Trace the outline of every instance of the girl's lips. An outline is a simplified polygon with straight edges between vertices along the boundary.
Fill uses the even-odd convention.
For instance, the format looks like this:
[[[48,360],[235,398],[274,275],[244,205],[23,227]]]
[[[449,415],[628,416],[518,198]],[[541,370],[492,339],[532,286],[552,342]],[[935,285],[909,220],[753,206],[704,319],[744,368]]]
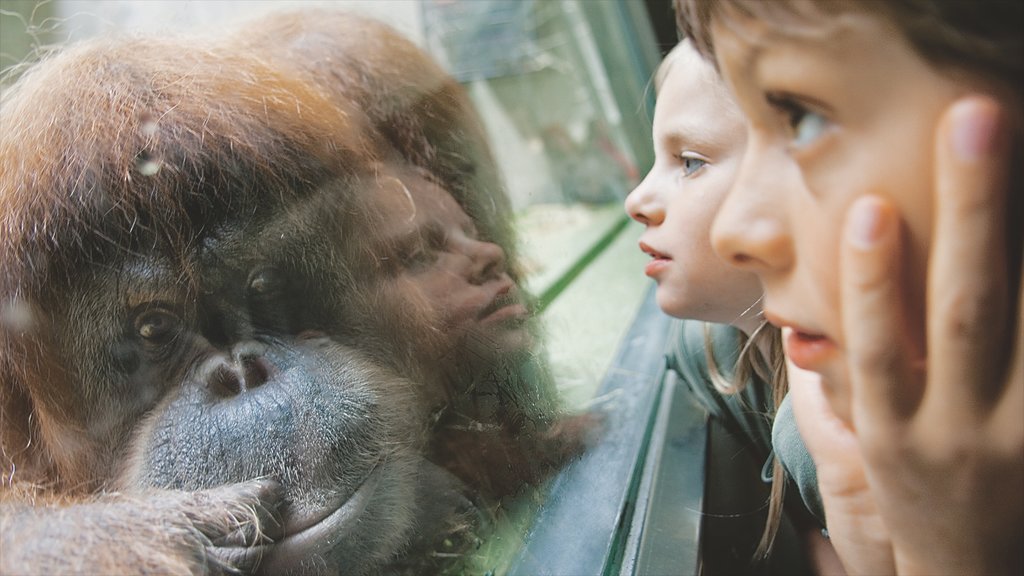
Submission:
[[[490,303],[478,313],[477,320],[486,323],[499,323],[514,318],[524,318],[528,316],[529,312],[527,308],[520,300],[514,285],[510,279],[507,284],[497,291]]]
[[[653,278],[659,275],[664,269],[668,267],[671,261],[665,258],[656,258],[647,264],[644,270],[646,275]]]
[[[528,318],[529,312],[525,305],[518,303],[511,303],[495,310],[482,318],[481,322],[485,324],[495,324],[504,322],[513,319],[517,321]]]
[[[642,240],[639,244],[640,250],[651,256],[654,259],[645,266],[645,274],[650,277],[654,278],[664,270],[671,263],[671,258],[650,247]]]
[[[836,353],[838,349],[835,343],[824,335],[809,333],[789,327],[783,329],[784,344],[786,356],[798,367],[806,370],[821,372],[824,366]]]
[[[639,247],[641,251],[657,259],[670,259],[668,256],[654,249],[644,242],[640,240]]]

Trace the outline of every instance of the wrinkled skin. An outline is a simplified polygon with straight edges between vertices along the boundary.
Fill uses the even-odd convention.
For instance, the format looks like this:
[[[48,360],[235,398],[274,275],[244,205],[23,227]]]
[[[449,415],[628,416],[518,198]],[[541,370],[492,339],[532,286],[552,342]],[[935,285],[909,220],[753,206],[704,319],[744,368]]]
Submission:
[[[381,359],[402,355],[391,325],[381,322],[360,278],[373,268],[361,249],[348,200],[358,192],[373,158],[355,113],[347,114],[305,85],[232,51],[210,50],[177,41],[97,40],[45,61],[4,95],[0,124],[0,210],[1,217],[0,403],[3,477],[0,493],[0,573],[167,573],[368,574],[416,565],[408,559],[472,524],[475,514],[458,481],[422,457],[422,439],[427,423],[422,390]]]

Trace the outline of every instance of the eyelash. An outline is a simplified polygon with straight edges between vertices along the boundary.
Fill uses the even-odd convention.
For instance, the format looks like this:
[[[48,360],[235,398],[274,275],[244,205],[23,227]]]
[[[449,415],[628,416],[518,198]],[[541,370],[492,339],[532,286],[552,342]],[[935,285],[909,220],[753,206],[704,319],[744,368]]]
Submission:
[[[824,114],[811,110],[800,101],[786,95],[768,95],[767,99],[770,105],[784,117],[786,126],[790,134],[790,146],[795,152],[804,149],[812,145],[821,138],[824,133],[831,127],[831,122]]]
[[[683,153],[676,155],[683,169],[683,177],[690,177],[696,173],[709,163],[707,160],[694,156],[689,153]],[[699,165],[693,168],[688,167],[688,163],[699,163]]]
[[[429,266],[437,259],[438,255],[437,251],[430,247],[417,247],[403,258],[403,263],[407,268],[416,269]]]
[[[446,233],[439,229],[431,229],[425,233],[424,237],[416,239],[410,246],[400,251],[402,255],[400,260],[405,268],[409,270],[417,270],[426,268],[434,264],[447,247],[448,239]]]

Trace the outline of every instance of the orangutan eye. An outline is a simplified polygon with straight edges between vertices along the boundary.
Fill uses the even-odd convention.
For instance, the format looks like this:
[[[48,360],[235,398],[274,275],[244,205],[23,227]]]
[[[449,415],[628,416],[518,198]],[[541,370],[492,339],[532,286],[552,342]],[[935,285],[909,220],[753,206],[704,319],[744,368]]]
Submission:
[[[264,297],[269,297],[282,292],[285,290],[287,283],[285,276],[280,270],[270,267],[256,270],[250,277],[248,284],[249,293],[253,296]]]
[[[136,315],[134,324],[136,331],[141,338],[151,343],[162,343],[167,341],[178,331],[180,324],[180,318],[170,311],[162,308],[150,308]]]

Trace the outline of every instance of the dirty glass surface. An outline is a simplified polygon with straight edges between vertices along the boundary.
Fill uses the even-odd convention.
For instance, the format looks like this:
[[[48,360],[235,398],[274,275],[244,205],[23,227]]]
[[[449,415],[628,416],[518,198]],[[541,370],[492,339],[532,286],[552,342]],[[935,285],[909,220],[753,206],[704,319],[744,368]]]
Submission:
[[[368,517],[351,529],[375,542],[381,531],[397,531],[393,550],[375,551],[389,571],[413,573],[533,574],[543,571],[597,573],[616,571],[628,536],[628,521],[660,392],[665,323],[648,295],[634,228],[623,213],[622,200],[651,165],[649,80],[659,59],[645,3],[596,0],[437,0],[318,2],[123,2],[95,0],[32,2],[4,0],[2,61],[6,94],[29,62],[61,46],[126,32],[159,39],[190,35],[189,45],[213,47],[181,65],[188,83],[215,82],[198,62],[212,57],[211,70],[233,61],[284,76],[300,112],[327,101],[336,109],[345,136],[334,130],[330,114],[300,113],[297,117],[328,136],[338,157],[321,161],[315,138],[282,132],[288,154],[308,145],[311,168],[298,160],[290,175],[273,175],[276,153],[251,173],[277,186],[263,198],[194,204],[191,194],[181,200],[185,248],[167,244],[153,256],[135,257],[164,236],[126,222],[111,252],[67,257],[64,245],[47,245],[45,259],[104,268],[95,285],[53,287],[63,302],[41,314],[28,287],[4,309],[5,322],[17,314],[20,327],[75,320],[102,306],[112,315],[130,300],[133,335],[144,337],[171,325],[208,343],[195,356],[220,359],[204,383],[231,397],[284,383],[289,361],[304,366],[320,353],[306,351],[310,338],[319,350],[342,346],[373,374],[373,401],[333,416],[318,403],[340,401],[331,386],[298,385],[314,396],[309,418],[348,438],[319,456],[351,463],[351,452],[380,451],[372,465],[356,458],[355,469],[406,458],[396,508],[367,506]],[[279,514],[298,517],[337,494],[361,493],[368,477],[387,482],[385,472],[310,471],[289,461],[312,451],[294,447],[295,439],[321,436],[305,429],[299,436],[236,436],[254,448],[222,447],[222,459],[259,459],[260,465],[228,465],[182,456],[189,478],[162,469],[155,455],[151,471],[94,479],[99,486],[205,489],[252,474],[280,478],[287,496]],[[157,182],[171,195],[194,189],[212,173],[187,171],[156,147],[134,152],[126,195],[138,195],[134,182]],[[187,380],[159,387],[136,421],[114,421],[135,442],[109,446],[114,457],[147,458],[143,442],[164,419],[168,436],[178,425],[159,411],[178,402]],[[174,138],[163,130],[205,130],[174,115],[199,90],[175,92],[158,82],[146,88],[167,96],[166,108],[125,114],[146,138]],[[348,573],[371,555],[363,545],[310,551],[312,571]],[[70,380],[124,373],[101,358],[72,368]],[[168,307],[131,283],[169,283],[182,302]],[[310,10],[352,13],[393,28],[314,17],[294,16]],[[399,508],[414,518],[389,529],[374,523],[373,514],[394,515]],[[169,73],[152,61],[125,59],[142,77]],[[358,439],[363,419],[373,419],[386,443]],[[191,367],[153,368],[151,380],[173,379]],[[248,100],[228,98],[215,101],[227,119]],[[253,302],[283,294],[288,305],[265,312]],[[288,567],[295,559],[268,551],[270,566]],[[75,351],[106,358],[100,342]],[[150,205],[142,220],[173,218]],[[325,490],[309,487],[326,478],[343,485]],[[274,414],[256,414],[256,420],[274,425]],[[258,111],[272,128],[276,112]],[[96,225],[74,233],[101,235]],[[236,282],[251,292],[239,297]]]

